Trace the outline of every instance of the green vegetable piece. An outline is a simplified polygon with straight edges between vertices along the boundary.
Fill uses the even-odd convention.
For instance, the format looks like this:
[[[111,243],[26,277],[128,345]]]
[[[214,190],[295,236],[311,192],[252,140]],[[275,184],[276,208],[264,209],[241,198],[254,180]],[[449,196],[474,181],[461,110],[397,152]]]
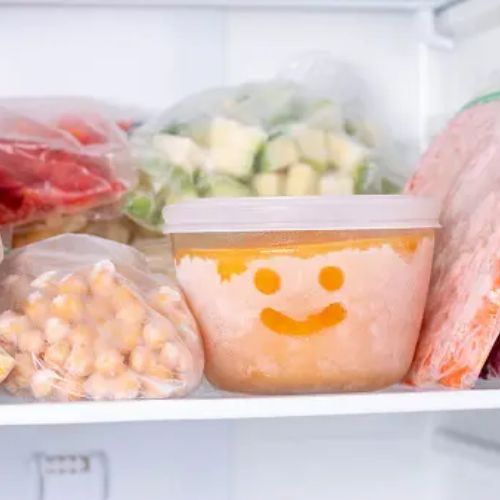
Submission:
[[[249,187],[236,179],[229,176],[218,175],[213,177],[210,182],[209,196],[222,197],[238,197],[251,196],[253,193]]]
[[[299,151],[299,155],[303,162],[307,163],[320,173],[326,170],[328,166],[327,161],[327,146],[326,135],[324,131],[317,129],[306,128],[297,131],[294,135]]]
[[[260,170],[263,172],[270,172],[283,169],[295,163],[299,163],[299,154],[295,142],[291,137],[283,136],[279,136],[267,142],[263,148],[261,157]]]
[[[318,174],[309,164],[299,163],[290,167],[288,171],[285,186],[285,194],[289,196],[295,196],[314,195],[318,194],[318,186],[319,178]]]
[[[252,173],[255,156],[267,136],[261,128],[252,126],[248,126],[239,122],[220,117],[218,117],[213,120],[210,131],[210,158],[215,172],[223,174],[228,174],[240,178],[248,178]]]
[[[285,176],[284,174],[273,172],[266,172],[255,175],[252,181],[253,188],[258,196],[278,196],[284,194],[285,185],[284,187]]]
[[[388,177],[382,177],[381,182],[381,190],[383,194],[397,194],[401,192],[401,186],[387,178]]]
[[[354,189],[354,194],[364,194],[366,191],[369,170],[367,164],[363,163],[356,168],[353,173]]]
[[[154,201],[150,198],[148,194],[144,193],[135,193],[129,200],[126,206],[126,211],[132,216],[144,220],[148,219],[151,215],[154,209]]]

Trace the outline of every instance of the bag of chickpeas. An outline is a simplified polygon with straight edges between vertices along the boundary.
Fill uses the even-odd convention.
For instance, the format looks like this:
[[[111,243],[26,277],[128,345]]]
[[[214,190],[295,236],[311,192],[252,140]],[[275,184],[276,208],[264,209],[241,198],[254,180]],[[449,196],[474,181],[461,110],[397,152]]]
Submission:
[[[163,398],[186,395],[198,385],[202,376],[204,360],[202,346],[196,324],[182,295],[168,277],[151,273],[142,254],[130,247],[94,236],[69,234],[32,244],[9,254],[2,265],[0,272],[0,381],[11,394],[31,395],[36,398],[53,400]]]

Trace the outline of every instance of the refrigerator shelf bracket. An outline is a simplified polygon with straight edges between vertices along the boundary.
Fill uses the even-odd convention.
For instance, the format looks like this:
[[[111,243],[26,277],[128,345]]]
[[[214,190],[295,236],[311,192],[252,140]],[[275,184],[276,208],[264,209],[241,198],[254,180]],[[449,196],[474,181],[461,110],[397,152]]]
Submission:
[[[418,11],[417,15],[418,17],[418,23],[422,42],[429,47],[442,50],[452,50],[455,45],[454,39],[452,37],[441,32],[438,27],[437,22],[438,13],[436,9],[430,8],[426,8]]]

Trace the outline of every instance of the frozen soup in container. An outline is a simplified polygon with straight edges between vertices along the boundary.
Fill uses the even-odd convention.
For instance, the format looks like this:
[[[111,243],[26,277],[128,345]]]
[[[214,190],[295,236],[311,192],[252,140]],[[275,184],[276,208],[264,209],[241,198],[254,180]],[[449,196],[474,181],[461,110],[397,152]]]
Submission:
[[[250,393],[284,393],[375,390],[396,383],[404,377],[411,363],[420,327],[429,281],[439,209],[438,203],[431,199],[407,196],[348,196],[344,197],[218,198],[195,200],[167,207],[164,213],[167,233],[171,234],[175,256],[177,276],[202,330],[206,353],[206,375],[213,384],[222,389]]]

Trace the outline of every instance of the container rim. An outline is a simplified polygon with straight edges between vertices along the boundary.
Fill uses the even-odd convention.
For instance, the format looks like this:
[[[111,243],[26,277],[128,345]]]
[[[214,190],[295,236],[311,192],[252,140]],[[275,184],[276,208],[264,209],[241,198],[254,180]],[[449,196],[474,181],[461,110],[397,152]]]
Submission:
[[[396,229],[435,228],[439,227],[440,202],[434,198],[405,195],[354,195],[350,196],[259,197],[220,198],[206,198],[186,201],[165,207],[163,213],[165,234],[194,233],[260,232],[289,231],[372,229]]]

